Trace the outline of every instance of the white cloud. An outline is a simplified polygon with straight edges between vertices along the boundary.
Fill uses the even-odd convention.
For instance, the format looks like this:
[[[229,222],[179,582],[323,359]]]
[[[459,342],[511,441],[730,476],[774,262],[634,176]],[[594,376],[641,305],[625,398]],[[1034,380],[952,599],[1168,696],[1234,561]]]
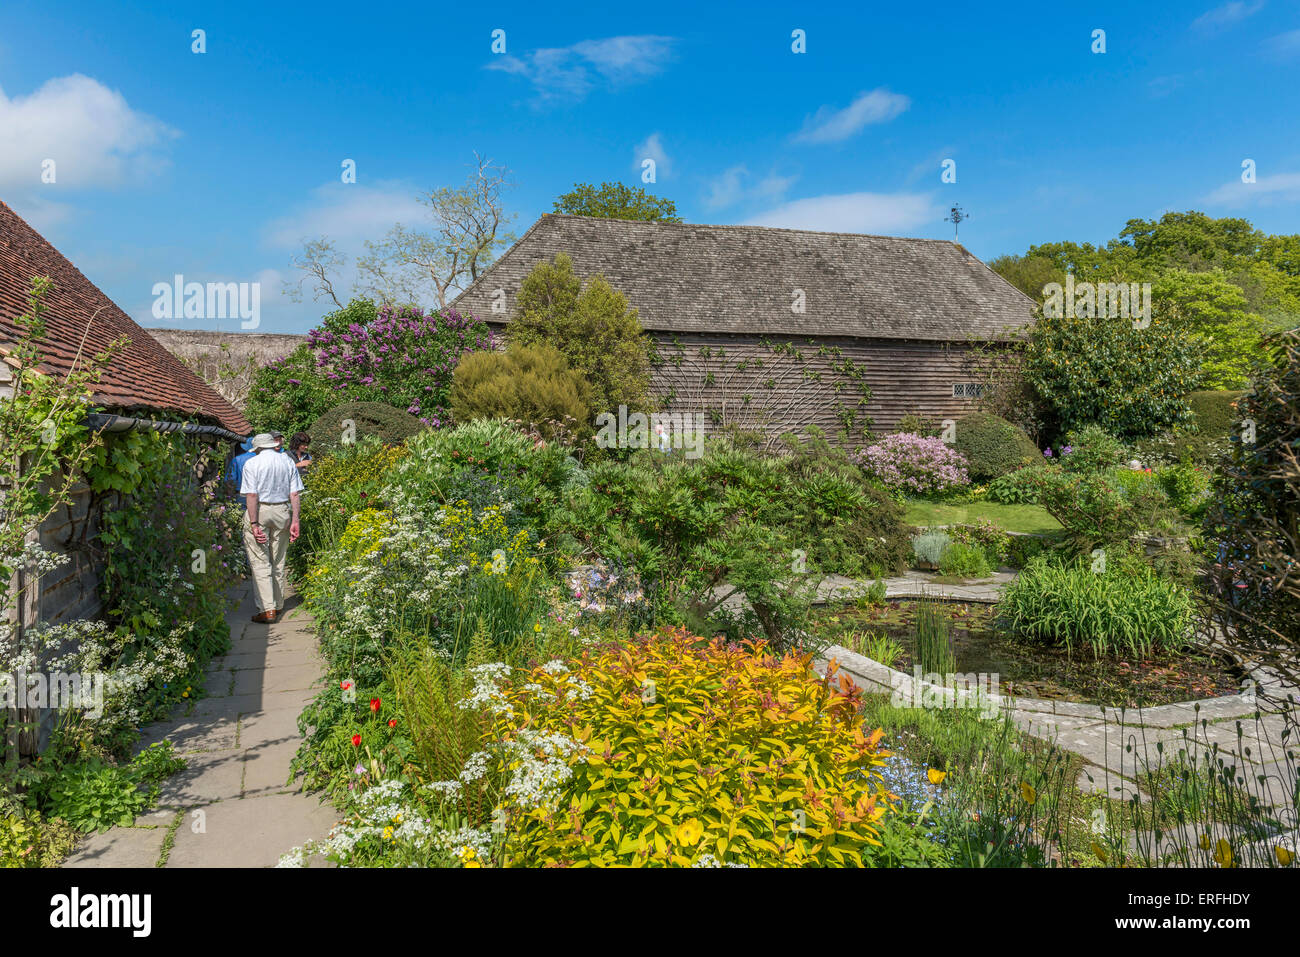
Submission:
[[[271,222],[265,229],[265,240],[272,248],[297,250],[303,240],[326,236],[335,241],[337,248],[354,256],[363,249],[365,239],[378,240],[397,222],[414,227],[426,222],[429,210],[418,200],[418,189],[402,183],[384,181],[371,186],[339,183],[324,184],[312,191],[312,199],[290,213]]]
[[[1300,28],[1277,35],[1264,42],[1265,49],[1271,56],[1281,59],[1287,59],[1294,56],[1300,55]]]
[[[532,83],[541,101],[563,98],[582,99],[603,79],[611,88],[643,80],[662,71],[672,56],[673,37],[641,35],[583,41],[568,47],[539,49],[520,57],[498,54],[487,64],[487,68],[524,77]]]
[[[910,107],[910,99],[904,95],[891,93],[884,87],[872,91],[860,93],[849,106],[838,110],[823,105],[813,116],[807,118],[803,128],[794,138],[796,142],[819,143],[841,142],[855,135],[868,125],[889,121]]]
[[[1268,205],[1279,203],[1300,202],[1300,172],[1260,176],[1255,183],[1243,183],[1239,180],[1228,183],[1215,190],[1205,198],[1205,202],[1234,207],[1239,207],[1253,204]]]
[[[671,175],[672,161],[662,146],[661,133],[655,132],[644,141],[635,147],[632,164],[634,169],[641,171],[644,160],[649,159],[653,160],[655,164],[656,177]]]
[[[1230,26],[1247,18],[1260,10],[1264,5],[1264,0],[1256,0],[1256,2],[1244,2],[1244,0],[1235,0],[1218,7],[1211,9],[1193,21],[1191,28],[1204,31],[1211,31]]]
[[[14,196],[4,197],[11,207],[38,232],[49,238],[53,229],[72,218],[74,206],[49,199],[48,195],[41,195],[36,189],[21,191]]]
[[[744,164],[728,168],[710,181],[708,194],[703,198],[704,205],[711,210],[726,208],[744,202],[774,202],[780,199],[799,177],[783,176],[772,173],[755,182]]]
[[[746,220],[746,225],[761,225],[834,232],[893,234],[908,232],[928,223],[938,223],[941,219],[942,210],[929,195],[908,193],[886,194],[861,192],[857,193],[825,195],[793,201]]]
[[[32,94],[10,98],[0,91],[0,176],[0,188],[20,190],[112,186],[154,175],[167,164],[161,147],[180,134],[157,119],[132,109],[120,92],[111,90],[90,77],[75,74],[49,80]],[[46,160],[54,161],[55,184],[42,183],[42,168]]]

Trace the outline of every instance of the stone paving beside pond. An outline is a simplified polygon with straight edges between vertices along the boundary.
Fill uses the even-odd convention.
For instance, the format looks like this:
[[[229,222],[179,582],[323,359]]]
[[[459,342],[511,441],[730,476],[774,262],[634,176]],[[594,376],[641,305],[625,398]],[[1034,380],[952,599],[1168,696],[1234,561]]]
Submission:
[[[1108,708],[1092,704],[1000,696],[994,702],[1023,731],[1082,757],[1087,763],[1076,783],[1084,791],[1104,791],[1114,797],[1146,799],[1135,783],[1151,768],[1169,765],[1182,750],[1204,767],[1208,754],[1252,779],[1252,790],[1274,807],[1290,807],[1293,799],[1286,781],[1294,781],[1294,764],[1288,764],[1285,751],[1295,749],[1295,741],[1281,738],[1289,720],[1255,693],[1247,693],[1140,709]],[[977,602],[996,602],[1005,584],[1015,578],[1014,573],[1000,572],[987,581],[957,585],[936,583],[932,574],[912,571],[899,578],[885,579],[887,598],[930,598]],[[914,676],[902,674],[844,648],[835,645],[825,653],[860,684],[873,691],[898,691],[905,699],[920,700],[923,689],[914,688]],[[849,600],[865,593],[872,583],[830,575],[819,590],[819,602]],[[1255,672],[1260,689],[1279,699],[1287,691],[1274,680]],[[1300,700],[1300,689],[1290,690]],[[825,657],[817,665],[825,669]]]
[[[317,693],[323,669],[310,619],[295,597],[290,597],[283,617],[273,625],[257,624],[249,620],[256,611],[249,581],[236,588],[231,598],[239,604],[227,616],[233,644],[228,654],[210,663],[206,680],[207,696],[181,706],[171,719],[146,727],[137,749],[168,739],[189,766],[163,782],[157,809],[142,816],[130,827],[118,827],[90,837],[65,861],[65,867],[270,867],[289,849],[326,837],[337,819],[336,810],[290,781],[289,765],[301,741],[297,728],[298,715]]]

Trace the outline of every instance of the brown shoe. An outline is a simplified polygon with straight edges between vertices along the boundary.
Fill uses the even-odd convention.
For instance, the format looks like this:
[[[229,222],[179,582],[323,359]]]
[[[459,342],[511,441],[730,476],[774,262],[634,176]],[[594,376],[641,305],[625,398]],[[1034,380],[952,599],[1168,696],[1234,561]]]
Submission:
[[[276,610],[269,610],[252,616],[251,620],[256,623],[274,623],[276,616]]]

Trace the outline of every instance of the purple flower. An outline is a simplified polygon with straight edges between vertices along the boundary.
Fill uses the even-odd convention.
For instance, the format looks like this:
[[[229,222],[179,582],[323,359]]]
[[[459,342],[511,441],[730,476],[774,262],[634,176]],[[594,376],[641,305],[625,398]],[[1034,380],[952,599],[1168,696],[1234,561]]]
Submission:
[[[1048,448],[1044,449],[1043,454],[1045,457],[1050,458],[1052,457],[1052,452],[1049,446]]]

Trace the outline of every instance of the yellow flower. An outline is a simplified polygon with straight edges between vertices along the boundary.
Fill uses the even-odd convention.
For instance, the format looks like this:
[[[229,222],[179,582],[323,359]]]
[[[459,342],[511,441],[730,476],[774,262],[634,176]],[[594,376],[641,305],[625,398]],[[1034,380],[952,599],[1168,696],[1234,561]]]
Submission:
[[[932,768],[927,770],[927,778],[932,785],[938,785],[945,779],[947,772],[940,771]]]
[[[1295,860],[1295,856],[1293,852],[1280,846],[1275,846],[1275,856],[1280,866],[1285,867],[1289,866]]]
[[[692,846],[698,842],[703,834],[703,827],[697,819],[692,818],[677,827],[675,834],[678,842],[683,845]]]
[[[542,627],[539,622],[534,625],[534,632],[539,634],[542,630]]]
[[[1213,858],[1221,867],[1231,867],[1233,864],[1233,854],[1229,844],[1225,839],[1221,839],[1216,843]]]
[[[1208,834],[1202,834],[1200,837],[1198,842],[1201,849],[1206,850],[1210,850],[1210,839]]]
[[[487,573],[491,572],[493,567],[491,563],[484,563],[483,568],[483,572]]]
[[[1102,863],[1106,863],[1108,860],[1108,855],[1105,849],[1095,842],[1092,842],[1091,847],[1094,854]]]
[[[388,840],[392,839],[394,832],[393,827],[389,826],[384,829],[383,834],[383,839]]]
[[[1022,798],[1026,803],[1031,805],[1035,803],[1037,796],[1036,791],[1029,783],[1022,782],[1021,787]]]

